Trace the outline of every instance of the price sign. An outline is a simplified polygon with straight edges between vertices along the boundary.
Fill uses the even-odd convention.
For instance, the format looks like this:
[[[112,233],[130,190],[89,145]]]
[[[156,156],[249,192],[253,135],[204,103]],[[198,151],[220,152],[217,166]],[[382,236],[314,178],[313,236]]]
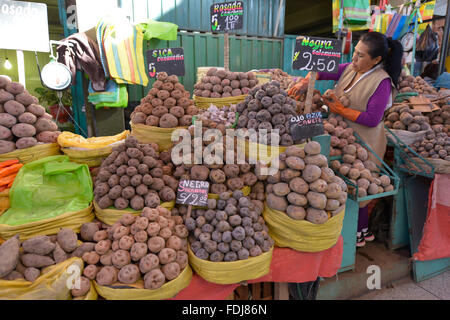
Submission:
[[[290,120],[290,129],[294,142],[297,142],[304,139],[324,134],[324,128],[322,118],[322,112],[316,112],[314,113],[308,113],[303,115],[293,116]]]
[[[166,48],[162,49],[153,49],[147,51],[147,55],[148,73],[151,78],[154,78],[160,72],[165,72],[169,75],[183,76],[185,75],[184,52],[183,48]]]
[[[215,32],[218,31],[227,31],[239,29],[243,29],[243,19],[244,9],[242,1],[233,1],[235,2],[218,3],[214,4],[210,7],[211,19],[211,30]]]
[[[341,48],[342,44],[340,40],[314,37],[303,36],[298,38],[297,37],[293,58],[292,68],[298,70],[315,71],[331,73],[337,73],[341,55]]]
[[[202,207],[207,206],[208,193],[209,189],[209,182],[205,181],[185,180],[180,180],[177,193],[176,203],[180,204],[189,205],[201,206]]]

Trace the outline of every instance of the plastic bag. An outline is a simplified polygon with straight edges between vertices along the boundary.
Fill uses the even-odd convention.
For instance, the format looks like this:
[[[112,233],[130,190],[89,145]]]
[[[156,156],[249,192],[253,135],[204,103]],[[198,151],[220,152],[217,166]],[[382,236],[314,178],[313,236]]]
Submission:
[[[87,165],[71,163],[68,156],[51,156],[27,164],[22,167],[17,176],[15,182],[10,190],[10,194],[11,208],[0,217],[0,224],[12,226],[17,226],[53,218],[69,212],[76,212],[90,207],[93,197],[93,186],[88,167]]]
[[[177,33],[178,25],[168,22],[164,22],[149,20],[145,22],[137,24],[142,30],[144,34],[144,40],[151,40],[152,38],[156,38],[161,40],[165,40],[172,41],[177,40]]]
[[[432,61],[437,58],[438,53],[439,49],[439,44],[438,37],[436,33],[432,31],[431,27],[428,25],[424,32],[420,36],[417,42],[416,51],[415,58],[416,56],[417,61],[421,62],[428,61]]]

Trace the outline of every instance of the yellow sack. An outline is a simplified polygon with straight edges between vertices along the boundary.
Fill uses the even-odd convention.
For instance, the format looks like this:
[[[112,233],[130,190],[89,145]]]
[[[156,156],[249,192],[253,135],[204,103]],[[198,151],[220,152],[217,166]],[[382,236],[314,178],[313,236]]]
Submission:
[[[287,146],[280,146],[276,147],[276,146],[267,145],[249,141],[250,140],[238,138],[237,141],[237,150],[245,150],[245,155],[247,160],[253,159],[258,161],[262,161],[266,163],[271,163],[272,159],[277,157],[286,150]],[[296,145],[295,146],[302,148],[305,146],[305,143]]]
[[[94,199],[93,205],[94,203],[95,215],[98,220],[108,225],[112,225],[121,218],[123,214],[130,213],[136,216],[140,215],[142,211],[136,211],[130,208],[125,209],[127,210],[109,209],[101,209],[98,205]],[[170,202],[163,202],[160,206],[167,209],[172,210],[175,204],[175,200]]]
[[[178,129],[185,129],[188,127],[164,128],[144,125],[142,124],[135,124],[131,123],[131,135],[137,138],[138,142],[144,144],[153,143],[157,143],[159,147],[159,151],[164,151],[170,149],[173,145],[171,138],[172,132]]]
[[[272,80],[272,76],[270,72],[255,72],[256,77],[258,81],[258,85],[263,85],[263,84],[271,81]]]
[[[32,147],[23,149],[18,149],[14,151],[0,155],[0,163],[7,160],[18,159],[21,163],[26,164],[33,161],[50,156],[59,155],[61,154],[60,147],[58,143],[49,143],[45,144],[36,145]]]
[[[33,283],[25,280],[0,280],[0,300],[67,300],[72,298],[70,291],[66,283],[75,275],[71,272],[67,272],[67,268],[72,265],[76,266],[80,269],[80,276],[83,271],[84,263],[82,259],[77,257],[74,257],[58,264],[45,268],[42,273]]]
[[[233,284],[248,280],[257,279],[269,273],[273,250],[274,246],[268,251],[256,257],[251,257],[245,260],[241,260],[230,262],[214,262],[203,260],[195,256],[189,246],[188,250],[189,262],[195,272],[208,282],[220,284]]]
[[[136,283],[131,285],[126,285],[118,283],[112,286],[102,286],[94,282],[94,285],[96,290],[100,296],[108,300],[160,300],[172,298],[189,285],[192,278],[193,272],[189,265],[187,265],[177,278],[166,283],[158,289],[152,290],[144,288],[142,279]]]
[[[69,157],[70,161],[77,163],[86,164],[90,167],[96,167],[100,166],[104,158],[108,157],[112,151],[113,146],[107,146],[107,147],[95,149],[89,149],[67,148],[61,148],[62,152]]]
[[[97,149],[106,147],[112,144],[125,139],[130,133],[129,129],[113,136],[94,137],[88,138],[84,138],[83,136],[75,134],[71,132],[65,131],[61,133],[58,137],[58,143],[61,147],[66,148],[74,147],[78,148],[93,149]]]
[[[93,212],[92,204],[85,209],[75,212],[68,212],[53,218],[37,221],[26,224],[14,226],[0,224],[0,237],[6,240],[20,233],[20,240],[25,240],[36,236],[57,234],[60,228],[68,228],[73,230],[79,234],[82,224],[90,222],[94,220],[95,216]]]
[[[336,244],[341,233],[345,212],[345,208],[338,214],[330,218],[325,224],[314,224],[305,220],[296,220],[292,219],[283,212],[271,209],[266,204],[263,213],[263,217],[269,229],[269,234],[274,241],[276,246],[281,247],[287,247],[304,252],[318,252],[328,249]]]
[[[247,95],[242,95],[229,97],[221,98],[211,98],[199,97],[195,95],[194,94],[193,99],[195,104],[198,108],[203,109],[207,109],[211,106],[209,105],[212,104],[220,108],[220,107],[227,106],[233,104],[237,104],[244,101],[246,96]]]

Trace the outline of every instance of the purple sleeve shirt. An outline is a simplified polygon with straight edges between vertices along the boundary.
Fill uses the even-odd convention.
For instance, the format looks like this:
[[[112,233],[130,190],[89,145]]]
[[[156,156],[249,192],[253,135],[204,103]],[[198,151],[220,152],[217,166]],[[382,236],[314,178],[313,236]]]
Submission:
[[[378,87],[368,101],[366,111],[361,113],[357,119],[356,123],[370,127],[376,127],[382,120],[384,113],[390,98],[391,92],[391,83],[389,78],[388,78],[381,81]],[[318,80],[331,80],[338,81],[342,74],[345,69],[350,63],[340,64],[337,74],[324,73],[318,72],[319,77]]]

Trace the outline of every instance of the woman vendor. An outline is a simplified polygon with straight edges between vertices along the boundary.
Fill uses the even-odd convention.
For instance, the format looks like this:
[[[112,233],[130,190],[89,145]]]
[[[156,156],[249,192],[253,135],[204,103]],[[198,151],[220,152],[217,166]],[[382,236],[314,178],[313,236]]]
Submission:
[[[403,53],[403,49],[401,43],[377,32],[370,32],[363,35],[355,48],[351,63],[341,64],[337,74],[317,73],[317,80],[338,80],[335,90],[329,90],[324,94],[323,99],[331,112],[341,115],[348,124],[377,155],[380,159],[384,158],[387,142],[384,130],[383,116],[386,109],[392,106],[393,99],[397,93],[398,81],[402,68],[401,62]],[[359,214],[357,234],[357,247],[364,246],[366,241],[374,241],[374,236],[368,229],[368,209],[366,205],[359,209]],[[293,87],[289,93],[300,97],[308,89],[309,75]],[[343,94],[351,101],[348,107],[344,107],[337,97]]]

